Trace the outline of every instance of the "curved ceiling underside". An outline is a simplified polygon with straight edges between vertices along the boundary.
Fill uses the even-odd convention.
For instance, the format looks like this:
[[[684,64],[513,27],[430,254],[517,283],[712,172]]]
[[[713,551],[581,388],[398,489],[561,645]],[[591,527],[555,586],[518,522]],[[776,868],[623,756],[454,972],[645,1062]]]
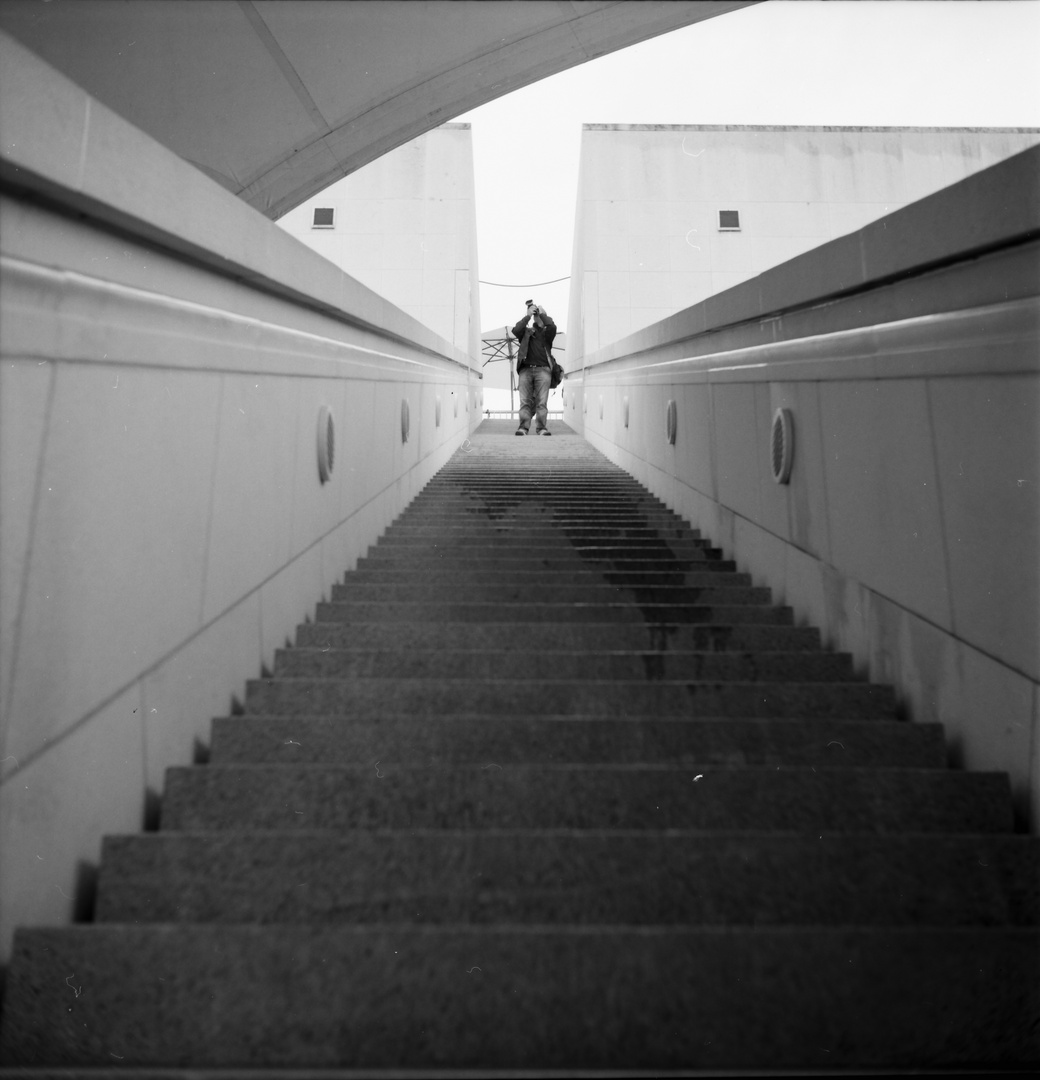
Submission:
[[[549,75],[679,27],[747,6],[751,2],[666,0],[242,0],[5,0],[0,3],[0,27],[110,108],[201,169],[270,218],[277,218],[325,187],[404,142],[483,103]]]

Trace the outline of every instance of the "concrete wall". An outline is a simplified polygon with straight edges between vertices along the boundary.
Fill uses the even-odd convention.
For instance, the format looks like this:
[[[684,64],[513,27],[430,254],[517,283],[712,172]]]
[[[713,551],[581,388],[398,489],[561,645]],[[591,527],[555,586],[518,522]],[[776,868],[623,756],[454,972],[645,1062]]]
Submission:
[[[582,137],[569,318],[574,352],[591,352],[832,239],[845,234],[1040,142],[1040,129],[901,129],[624,125],[584,125]],[[721,231],[718,211],[737,210],[741,231]]]
[[[279,219],[278,224],[313,250],[470,355],[480,354],[479,290],[472,141],[470,124],[446,124],[425,134],[342,179]],[[335,210],[333,228],[314,227],[314,210],[319,207]]]
[[[893,684],[909,720],[944,723],[953,765],[1009,772],[1019,820],[1040,829],[1040,244],[1040,150],[1031,150],[595,353],[567,381],[565,419],[712,539],[807,624],[820,625],[827,645],[853,652],[860,673]],[[794,465],[789,485],[774,483],[771,466],[771,421],[780,406],[794,414]],[[678,430],[674,446],[666,440],[665,414],[669,401],[677,402]]]
[[[66,923],[89,897],[89,880],[103,833],[137,831],[154,808],[167,766],[191,761],[214,716],[224,714],[336,582],[462,441],[480,417],[479,357],[464,354],[306,248],[198,171],[114,115],[17,45],[0,36],[0,184],[0,759],[0,955],[6,955],[14,925]],[[316,466],[320,407],[331,410],[336,436],[333,473],[323,485]],[[402,441],[402,401],[410,405],[410,438]]]

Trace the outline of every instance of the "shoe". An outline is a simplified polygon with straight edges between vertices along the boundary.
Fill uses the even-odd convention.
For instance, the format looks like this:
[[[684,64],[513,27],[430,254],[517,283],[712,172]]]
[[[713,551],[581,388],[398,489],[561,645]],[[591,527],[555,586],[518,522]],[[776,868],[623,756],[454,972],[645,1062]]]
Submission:
[[[526,436],[527,431],[521,427],[516,430],[515,435],[518,436]]]
[[[547,429],[543,429],[537,434],[544,436],[549,436],[553,433]]]

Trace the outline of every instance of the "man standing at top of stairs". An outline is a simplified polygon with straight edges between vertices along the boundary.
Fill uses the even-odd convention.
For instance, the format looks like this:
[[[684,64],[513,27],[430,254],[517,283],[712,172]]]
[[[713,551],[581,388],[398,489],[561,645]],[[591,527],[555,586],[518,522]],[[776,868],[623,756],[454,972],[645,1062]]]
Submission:
[[[519,341],[517,369],[520,398],[519,425],[515,435],[528,435],[533,412],[536,420],[535,434],[550,435],[547,425],[547,406],[552,377],[551,346],[556,334],[556,325],[539,304],[526,300],[527,314],[513,328],[512,333]]]

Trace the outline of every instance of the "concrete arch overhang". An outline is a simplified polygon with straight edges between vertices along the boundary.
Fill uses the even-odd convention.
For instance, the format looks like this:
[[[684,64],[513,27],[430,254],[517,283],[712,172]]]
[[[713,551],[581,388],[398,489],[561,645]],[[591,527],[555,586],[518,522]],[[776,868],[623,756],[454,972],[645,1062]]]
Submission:
[[[670,30],[747,6],[752,0],[385,0],[5,0],[0,6],[0,27],[106,105],[274,220],[329,184],[401,144],[467,110],[544,77]]]

